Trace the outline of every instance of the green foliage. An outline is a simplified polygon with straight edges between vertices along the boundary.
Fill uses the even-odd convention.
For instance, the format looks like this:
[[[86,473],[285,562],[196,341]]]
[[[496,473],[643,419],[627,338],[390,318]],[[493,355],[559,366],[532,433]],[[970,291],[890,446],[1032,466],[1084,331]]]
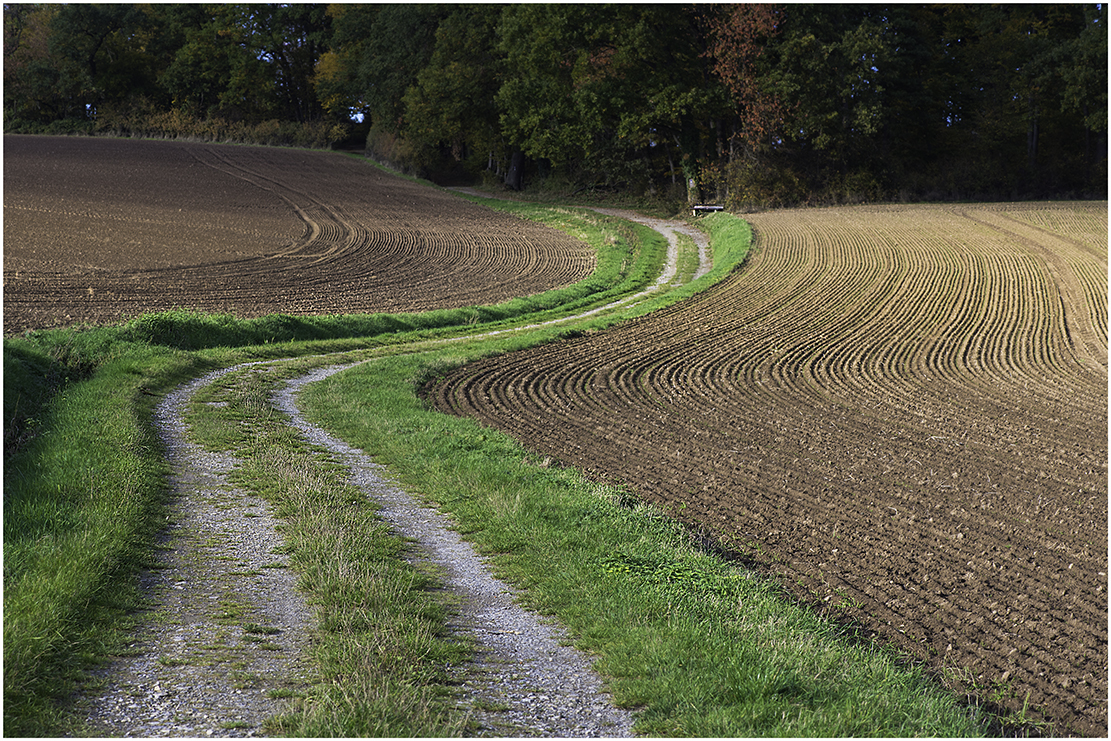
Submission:
[[[151,88],[150,70],[153,61],[140,42],[134,43],[136,35],[144,36],[141,27],[143,15],[136,5],[92,4],[63,4],[51,21],[52,32],[48,42],[51,57],[59,73],[58,84],[60,92],[69,98],[68,118],[83,115],[91,117],[98,106],[124,99],[133,92],[145,92]]]
[[[390,133],[397,133],[403,124],[403,98],[431,57],[437,26],[445,11],[439,6],[428,4],[400,5],[350,5],[333,8],[332,64],[327,67],[329,74],[316,82],[322,98],[330,98],[332,107],[365,114],[373,124]]]
[[[1107,37],[1105,5],[577,5],[573,4],[355,5],[33,5],[5,5],[5,126],[7,131],[100,132],[321,146],[365,138],[367,149],[379,160],[444,182],[485,179],[517,188],[550,180],[579,189],[655,192],[691,187],[687,199],[742,203],[820,203],[922,198],[1106,197]],[[364,117],[357,137],[350,136],[352,116]]]
[[[505,55],[506,77],[497,96],[505,134],[531,157],[570,167],[580,179],[624,186],[643,183],[669,157],[668,176],[685,160],[698,160],[706,139],[712,138],[711,119],[726,115],[725,98],[718,86],[706,84],[705,40],[690,12],[668,6],[636,5],[613,6],[523,5],[505,9],[498,27],[500,51]]]
[[[1062,83],[1060,94],[1064,110],[1083,114],[1083,125],[1092,132],[1106,132],[1108,127],[1107,108],[1107,68],[1106,64],[1108,45],[1106,18],[1106,5],[1083,5],[1083,17],[1080,32],[1048,50],[1051,64],[1058,65],[1057,72]]]
[[[352,127],[350,123],[321,121],[287,121],[274,118],[257,122],[233,121],[217,117],[199,118],[181,107],[165,111],[154,110],[138,101],[135,106],[124,109],[103,107],[95,122],[87,122],[78,133],[158,139],[169,139],[269,146],[285,146],[314,149],[327,149],[349,137]],[[72,133],[49,130],[54,124],[45,128],[33,126],[11,133]]]
[[[17,452],[41,430],[49,427],[47,420],[53,400],[68,388],[91,378],[99,368],[120,358],[130,351],[130,345],[113,331],[85,331],[79,328],[42,330],[23,338],[4,338],[4,394],[5,456]]]
[[[457,6],[436,28],[434,47],[428,63],[420,71],[403,96],[406,135],[420,151],[416,158],[421,162],[442,170],[454,163],[467,162],[473,172],[494,165],[494,160],[500,160],[504,146],[499,127],[495,97],[501,83],[501,62],[495,51],[496,28],[501,12],[499,5]]]
[[[862,156],[885,124],[884,76],[894,54],[880,21],[863,14],[863,18],[848,15],[842,6],[823,5],[798,7],[788,12],[789,21],[775,48],[770,75],[773,84],[785,99],[794,103],[791,114],[783,124],[783,132],[798,131],[798,136],[839,164]]]
[[[805,182],[794,172],[786,167],[773,168],[761,166],[749,160],[741,160],[730,165],[726,172],[726,179],[729,185],[729,193],[726,205],[733,211],[744,213],[763,209],[793,205],[805,200],[809,192]]]

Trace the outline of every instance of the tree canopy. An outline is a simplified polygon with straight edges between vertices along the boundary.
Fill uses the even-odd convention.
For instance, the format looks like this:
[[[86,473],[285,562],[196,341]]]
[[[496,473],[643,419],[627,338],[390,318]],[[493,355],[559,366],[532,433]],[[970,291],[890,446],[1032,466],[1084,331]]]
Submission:
[[[742,206],[924,198],[1106,197],[1107,75],[1106,5],[1044,4],[986,5],[642,5],[511,4],[507,5],[101,4],[5,4],[4,9],[4,110],[6,131],[73,130],[124,132],[143,119],[329,125],[338,133],[360,121],[372,153],[433,177],[501,177],[514,186],[555,177],[577,187],[674,191]]]

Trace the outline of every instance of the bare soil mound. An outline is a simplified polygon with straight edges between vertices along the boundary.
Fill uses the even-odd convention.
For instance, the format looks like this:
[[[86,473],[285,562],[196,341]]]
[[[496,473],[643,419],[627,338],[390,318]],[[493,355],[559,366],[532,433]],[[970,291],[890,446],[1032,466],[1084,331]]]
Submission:
[[[871,207],[782,211],[753,216],[757,240],[747,267],[719,286],[684,303],[605,332],[481,361],[460,369],[428,392],[438,406],[505,430],[531,448],[623,484],[775,576],[795,596],[876,634],[926,663],[953,687],[984,703],[1053,722],[1056,733],[1104,736],[1107,731],[1107,210],[1103,203],[989,206]]]
[[[271,148],[92,138],[4,136],[4,332],[58,325],[116,322],[144,312],[184,308],[250,317],[276,313],[303,315],[338,313],[409,312],[498,302],[567,285],[587,277],[596,265],[591,249],[557,231],[467,202],[445,192],[384,173],[366,162],[336,153]]]

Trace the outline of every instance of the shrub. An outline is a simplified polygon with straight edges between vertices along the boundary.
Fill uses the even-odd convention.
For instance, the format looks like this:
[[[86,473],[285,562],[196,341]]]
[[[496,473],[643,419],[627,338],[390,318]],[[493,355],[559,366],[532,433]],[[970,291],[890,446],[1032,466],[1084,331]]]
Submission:
[[[348,137],[350,126],[340,122],[315,121],[311,122],[295,122],[272,119],[257,122],[233,121],[218,117],[201,118],[186,109],[176,108],[166,111],[159,111],[141,101],[124,109],[105,109],[99,113],[95,122],[85,122],[82,130],[72,133],[81,133],[163,139],[326,149]],[[73,127],[74,123],[56,122],[48,127],[67,125]],[[71,133],[67,131],[55,132],[47,130],[41,133]]]
[[[762,209],[795,205],[808,199],[809,190],[805,182],[790,168],[769,166],[764,163],[742,160],[728,164],[724,177],[728,193],[725,205],[732,211],[743,213]]]
[[[367,156],[379,163],[408,175],[414,175],[421,176],[421,169],[415,147],[401,136],[378,126],[374,126],[369,131],[366,142],[366,152]]]

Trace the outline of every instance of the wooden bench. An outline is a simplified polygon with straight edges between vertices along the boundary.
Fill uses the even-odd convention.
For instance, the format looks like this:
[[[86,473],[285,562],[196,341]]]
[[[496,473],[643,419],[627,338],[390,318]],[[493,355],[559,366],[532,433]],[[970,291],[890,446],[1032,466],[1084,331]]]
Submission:
[[[724,210],[724,207],[719,205],[694,205],[692,208],[692,216],[696,216],[702,212],[712,212]]]

